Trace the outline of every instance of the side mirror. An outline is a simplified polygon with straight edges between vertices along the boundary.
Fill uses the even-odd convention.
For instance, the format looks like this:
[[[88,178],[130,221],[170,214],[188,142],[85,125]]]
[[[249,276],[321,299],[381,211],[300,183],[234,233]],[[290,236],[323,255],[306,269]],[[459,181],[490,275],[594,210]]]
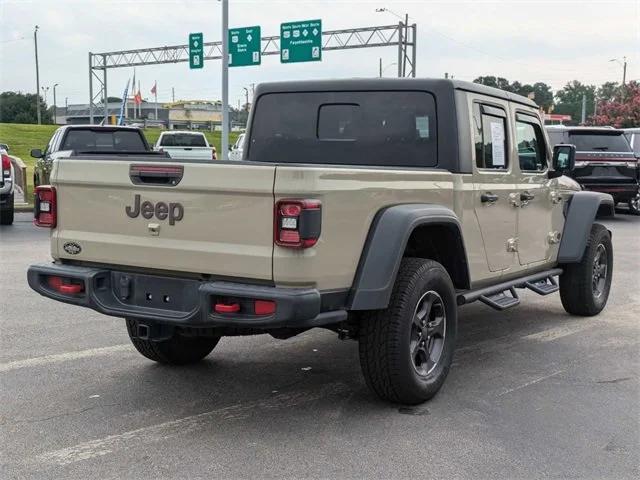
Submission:
[[[553,147],[553,156],[552,163],[554,171],[552,177],[557,177],[568,173],[574,170],[575,166],[575,156],[576,148],[574,145],[566,144],[559,144]]]
[[[34,158],[42,158],[43,156],[43,152],[39,149],[32,149],[30,152],[30,156]]]

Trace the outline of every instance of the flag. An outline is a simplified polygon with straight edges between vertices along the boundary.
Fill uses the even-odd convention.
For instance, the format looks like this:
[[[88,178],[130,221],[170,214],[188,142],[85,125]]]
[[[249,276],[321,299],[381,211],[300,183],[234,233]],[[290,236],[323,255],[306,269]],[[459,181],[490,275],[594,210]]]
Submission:
[[[157,91],[157,81],[153,84],[155,85],[151,88],[150,92],[155,95]]]
[[[142,99],[140,91],[138,90],[134,97],[134,101],[136,105],[140,105],[142,103]]]

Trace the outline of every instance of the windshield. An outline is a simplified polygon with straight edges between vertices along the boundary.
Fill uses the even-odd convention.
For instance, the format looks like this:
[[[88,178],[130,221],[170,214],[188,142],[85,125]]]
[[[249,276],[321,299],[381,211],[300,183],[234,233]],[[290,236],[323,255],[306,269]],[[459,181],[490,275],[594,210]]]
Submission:
[[[63,144],[60,150],[73,150],[77,152],[98,151],[135,151],[139,152],[147,150],[141,135],[138,131],[132,130],[102,130],[74,129],[68,131]]]
[[[184,134],[169,134],[163,135],[161,141],[160,146],[175,147],[207,147],[204,135],[200,134],[190,134],[186,133]]]
[[[584,133],[570,132],[569,137],[569,143],[575,145],[577,151],[592,151],[615,152],[631,152],[630,146],[627,140],[623,134],[596,134],[592,132],[588,133]]]

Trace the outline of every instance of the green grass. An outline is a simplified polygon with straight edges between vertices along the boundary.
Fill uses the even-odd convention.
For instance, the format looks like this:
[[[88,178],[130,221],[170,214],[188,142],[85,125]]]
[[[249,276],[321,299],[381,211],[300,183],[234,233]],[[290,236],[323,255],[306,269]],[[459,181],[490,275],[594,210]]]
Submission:
[[[10,154],[21,158],[27,166],[28,189],[30,193],[33,191],[33,170],[35,159],[30,156],[30,150],[34,148],[39,148],[44,150],[46,146],[57,127],[54,125],[41,125],[0,123],[0,143],[5,143],[9,145],[10,149]],[[221,136],[220,132],[203,131],[209,142],[215,146],[219,157],[221,149]],[[151,146],[155,143],[160,134],[164,130],[157,128],[149,128],[143,130],[148,142]],[[230,133],[229,143],[233,144],[237,138],[238,133]]]

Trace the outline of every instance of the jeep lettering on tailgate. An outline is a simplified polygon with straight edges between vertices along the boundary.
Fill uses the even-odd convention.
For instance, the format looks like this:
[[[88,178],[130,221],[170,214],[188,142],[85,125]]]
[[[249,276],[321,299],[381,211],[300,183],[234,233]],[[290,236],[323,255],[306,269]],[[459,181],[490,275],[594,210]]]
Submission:
[[[146,219],[151,219],[154,215],[159,220],[169,219],[169,225],[173,225],[178,221],[182,220],[184,213],[184,209],[181,203],[171,203],[159,202],[154,205],[152,202],[148,201],[141,202],[141,196],[137,193],[134,198],[134,205],[125,207],[126,214],[131,218],[137,218],[140,214]]]

